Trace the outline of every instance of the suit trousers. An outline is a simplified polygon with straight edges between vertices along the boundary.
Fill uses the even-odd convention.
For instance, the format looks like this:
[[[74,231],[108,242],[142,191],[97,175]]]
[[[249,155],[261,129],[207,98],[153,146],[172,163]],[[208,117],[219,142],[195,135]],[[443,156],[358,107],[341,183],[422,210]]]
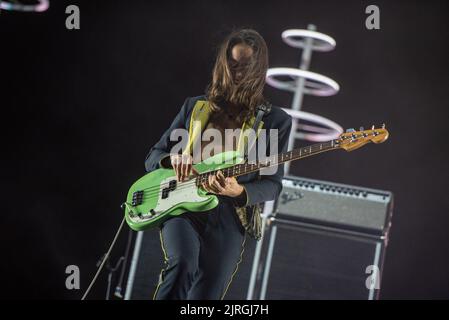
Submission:
[[[243,257],[246,235],[233,206],[231,202],[219,196],[219,204],[213,209],[202,212],[188,212],[179,216],[171,218],[163,223],[160,227],[160,239],[165,261],[165,266],[160,274],[159,281],[153,298],[159,300],[175,299],[180,300],[216,300],[223,299],[229,287]]]

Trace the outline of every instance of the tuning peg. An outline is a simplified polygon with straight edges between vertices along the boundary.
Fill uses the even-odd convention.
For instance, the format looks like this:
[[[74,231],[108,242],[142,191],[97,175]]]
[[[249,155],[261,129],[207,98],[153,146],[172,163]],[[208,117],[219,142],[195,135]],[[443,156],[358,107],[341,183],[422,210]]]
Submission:
[[[355,132],[355,129],[354,128],[350,128],[346,130],[346,133]]]
[[[371,130],[374,130],[375,128],[375,126],[373,124]]]
[[[360,131],[364,131],[364,127],[362,125],[360,128]]]
[[[382,129],[385,129],[386,126],[384,122],[382,125]]]

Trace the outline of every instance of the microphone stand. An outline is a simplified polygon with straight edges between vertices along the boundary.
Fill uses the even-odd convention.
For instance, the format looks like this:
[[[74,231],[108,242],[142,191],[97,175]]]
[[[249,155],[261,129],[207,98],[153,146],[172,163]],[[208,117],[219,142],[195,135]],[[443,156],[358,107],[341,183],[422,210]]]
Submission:
[[[108,277],[108,283],[107,287],[105,300],[110,300],[110,294],[112,282],[112,278],[114,274],[120,266],[122,266],[118,283],[117,287],[115,289],[114,295],[118,298],[123,299],[122,290],[122,286],[124,279],[126,268],[126,266],[128,259],[133,237],[133,233],[131,229],[129,229],[128,239],[125,254],[119,258],[117,262],[113,268],[110,262],[110,257],[107,259],[105,267],[109,272]],[[97,263],[97,268],[101,264],[106,255],[104,254]]]
[[[134,232],[130,229],[129,228],[128,239],[124,257],[121,257],[123,262],[122,268],[120,273],[120,277],[117,285],[115,289],[114,295],[119,298],[123,300],[122,287],[124,279],[127,263],[129,257],[129,253],[131,248]]]

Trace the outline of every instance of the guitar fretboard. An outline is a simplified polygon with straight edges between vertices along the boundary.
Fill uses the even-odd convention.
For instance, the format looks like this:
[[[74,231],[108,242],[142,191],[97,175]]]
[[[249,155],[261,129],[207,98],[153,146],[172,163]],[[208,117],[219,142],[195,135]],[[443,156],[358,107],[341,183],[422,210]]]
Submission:
[[[244,163],[235,165],[227,168],[221,169],[225,177],[235,177],[259,171],[261,169],[278,165],[286,162],[300,159],[323,152],[340,148],[336,139],[330,141],[316,144],[305,147],[295,149],[269,157],[262,161],[255,163]],[[218,170],[202,173],[196,177],[196,183],[198,186],[207,181],[210,175],[215,175]]]

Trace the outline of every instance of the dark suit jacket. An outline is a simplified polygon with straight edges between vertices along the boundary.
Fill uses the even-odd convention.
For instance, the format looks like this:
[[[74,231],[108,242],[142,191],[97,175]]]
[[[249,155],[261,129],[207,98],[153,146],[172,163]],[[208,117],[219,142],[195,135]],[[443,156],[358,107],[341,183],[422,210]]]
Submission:
[[[160,139],[151,149],[146,157],[145,164],[146,171],[150,172],[156,169],[167,166],[167,158],[172,147],[178,141],[170,141],[170,134],[172,130],[179,128],[189,129],[191,113],[195,104],[198,100],[206,100],[206,97],[204,96],[190,97],[186,99],[180,111],[175,118],[169,128],[165,132]],[[237,181],[246,189],[246,203],[241,204],[247,206],[267,201],[276,199],[279,195],[282,189],[282,180],[284,173],[284,164],[278,166],[276,173],[273,175],[261,175],[261,179],[257,179],[257,173],[253,173],[237,177]],[[265,114],[262,120],[264,124],[263,128],[266,129],[267,156],[270,150],[269,141],[269,129],[278,129],[278,153],[286,152],[288,147],[288,142],[292,124],[292,118],[284,111],[280,107],[272,106],[271,113]],[[256,142],[256,151],[258,151]]]

